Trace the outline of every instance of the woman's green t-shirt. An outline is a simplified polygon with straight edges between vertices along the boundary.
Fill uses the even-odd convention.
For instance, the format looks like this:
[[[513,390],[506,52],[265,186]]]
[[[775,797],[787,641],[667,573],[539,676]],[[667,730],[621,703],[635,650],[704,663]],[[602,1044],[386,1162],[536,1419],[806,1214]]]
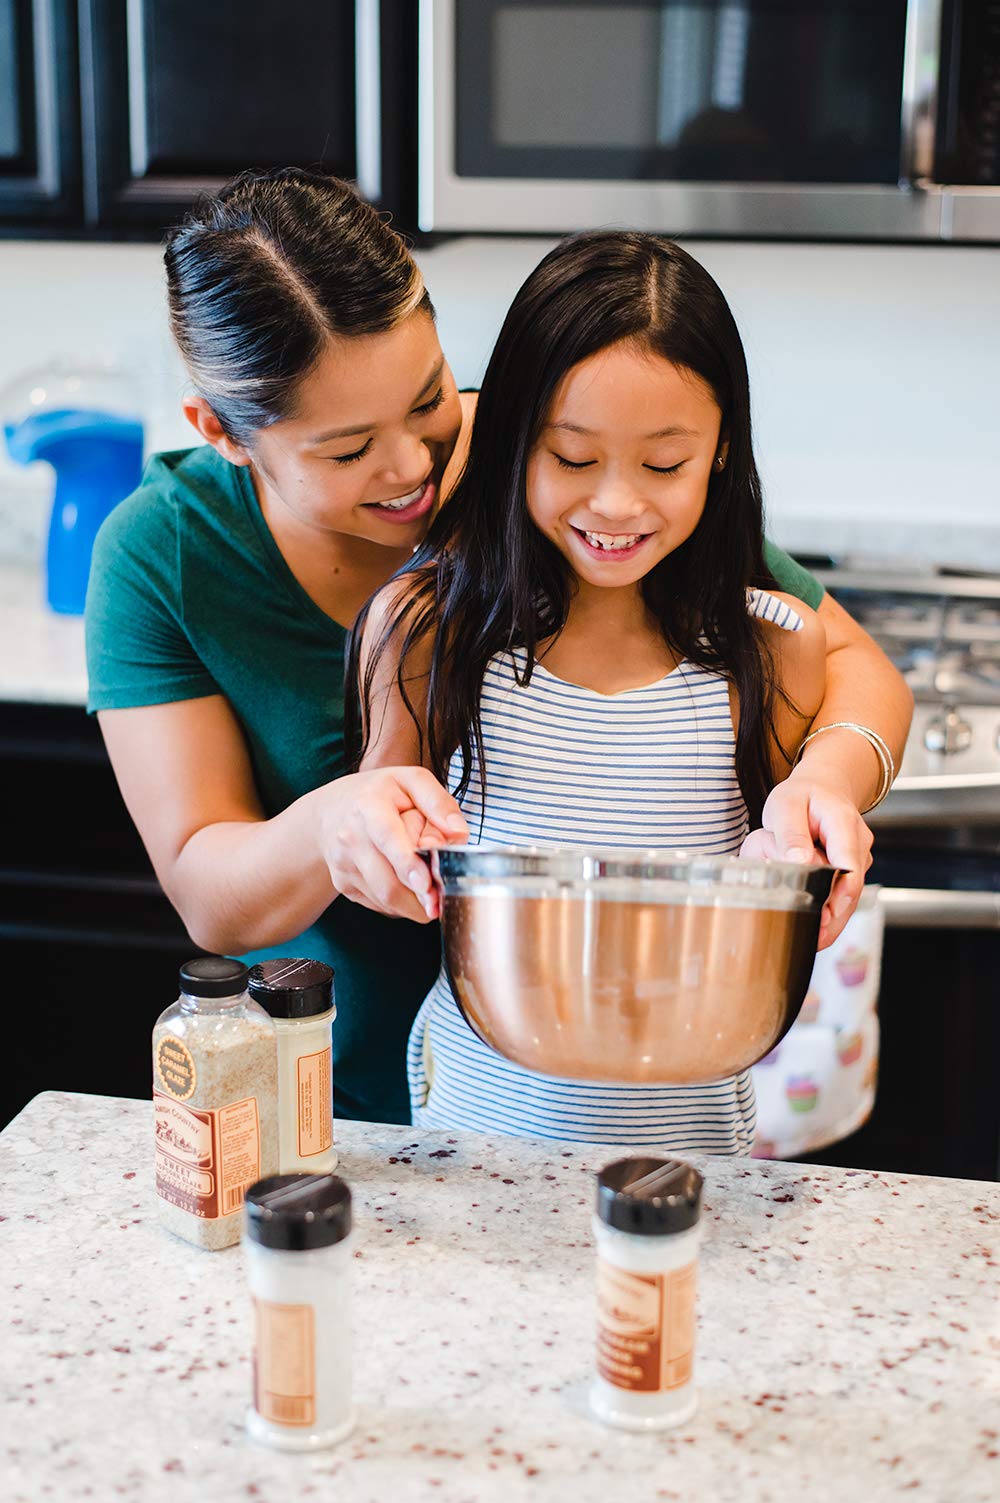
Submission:
[[[344,771],[344,629],[321,612],[292,575],[263,519],[248,470],[228,464],[209,446],[155,455],[147,464],[140,488],[111,512],[95,543],[86,615],[90,711],[125,708],[224,694],[245,731],[261,805],[269,817]],[[272,950],[254,952],[250,960],[281,954],[319,958],[334,967],[337,1009],[334,1032],[335,1108],[338,1115],[381,1121],[409,1121],[404,1054],[411,1023],[438,970],[439,927],[384,917],[339,897],[310,929]],[[766,560],[780,586],[815,608],[824,594],[816,579],[770,544]]]

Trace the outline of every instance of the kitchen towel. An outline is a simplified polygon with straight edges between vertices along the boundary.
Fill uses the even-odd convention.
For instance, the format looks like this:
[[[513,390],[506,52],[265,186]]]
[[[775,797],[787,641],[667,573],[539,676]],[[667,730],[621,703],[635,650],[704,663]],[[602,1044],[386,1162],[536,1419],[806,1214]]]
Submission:
[[[875,1103],[880,1037],[877,1010],[884,922],[876,885],[865,888],[857,910],[833,945],[817,955],[809,988],[798,1019],[781,1042],[752,1069],[757,1101],[757,1133],[752,1153],[759,1158],[790,1158],[821,1149],[850,1135],[866,1121]]]

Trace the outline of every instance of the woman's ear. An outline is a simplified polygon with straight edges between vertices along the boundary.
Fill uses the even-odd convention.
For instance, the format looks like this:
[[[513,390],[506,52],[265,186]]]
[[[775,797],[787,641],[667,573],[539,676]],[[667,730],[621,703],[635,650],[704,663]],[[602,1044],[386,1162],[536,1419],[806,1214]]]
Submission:
[[[251,464],[250,456],[246,449],[228,437],[214,411],[206,399],[200,396],[189,395],[182,398],[182,410],[186,418],[196,430],[203,441],[217,450],[224,459],[236,465],[245,466]]]
[[[720,471],[724,469],[728,461],[729,445],[729,440],[728,436],[720,435],[720,440],[717,449],[714,464]]]

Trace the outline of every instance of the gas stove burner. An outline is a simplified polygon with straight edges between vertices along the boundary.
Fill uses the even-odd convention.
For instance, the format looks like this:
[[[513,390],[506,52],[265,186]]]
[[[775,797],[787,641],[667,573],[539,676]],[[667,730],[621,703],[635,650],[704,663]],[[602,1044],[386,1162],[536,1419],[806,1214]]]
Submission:
[[[950,706],[939,715],[928,721],[924,729],[923,744],[929,752],[950,755],[965,751],[971,746],[973,738],[973,727],[955,706]]]
[[[960,702],[972,705],[1000,706],[1000,659],[983,658],[971,653],[935,653],[931,651],[912,650],[907,652],[889,654],[920,703]]]
[[[854,567],[815,570],[827,590],[873,637],[899,669],[915,696],[913,725],[895,786],[872,820],[876,828],[910,823],[948,828],[961,821],[975,827],[985,819],[1000,819],[1000,576],[912,570],[906,574],[854,562]]]

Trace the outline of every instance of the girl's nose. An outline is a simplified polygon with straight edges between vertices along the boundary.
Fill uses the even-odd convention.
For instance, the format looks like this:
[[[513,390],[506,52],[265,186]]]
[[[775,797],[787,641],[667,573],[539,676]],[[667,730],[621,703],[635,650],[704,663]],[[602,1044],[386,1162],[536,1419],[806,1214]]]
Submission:
[[[637,517],[645,511],[645,503],[628,484],[610,479],[595,492],[590,503],[590,508],[595,515],[611,521],[626,521]]]

